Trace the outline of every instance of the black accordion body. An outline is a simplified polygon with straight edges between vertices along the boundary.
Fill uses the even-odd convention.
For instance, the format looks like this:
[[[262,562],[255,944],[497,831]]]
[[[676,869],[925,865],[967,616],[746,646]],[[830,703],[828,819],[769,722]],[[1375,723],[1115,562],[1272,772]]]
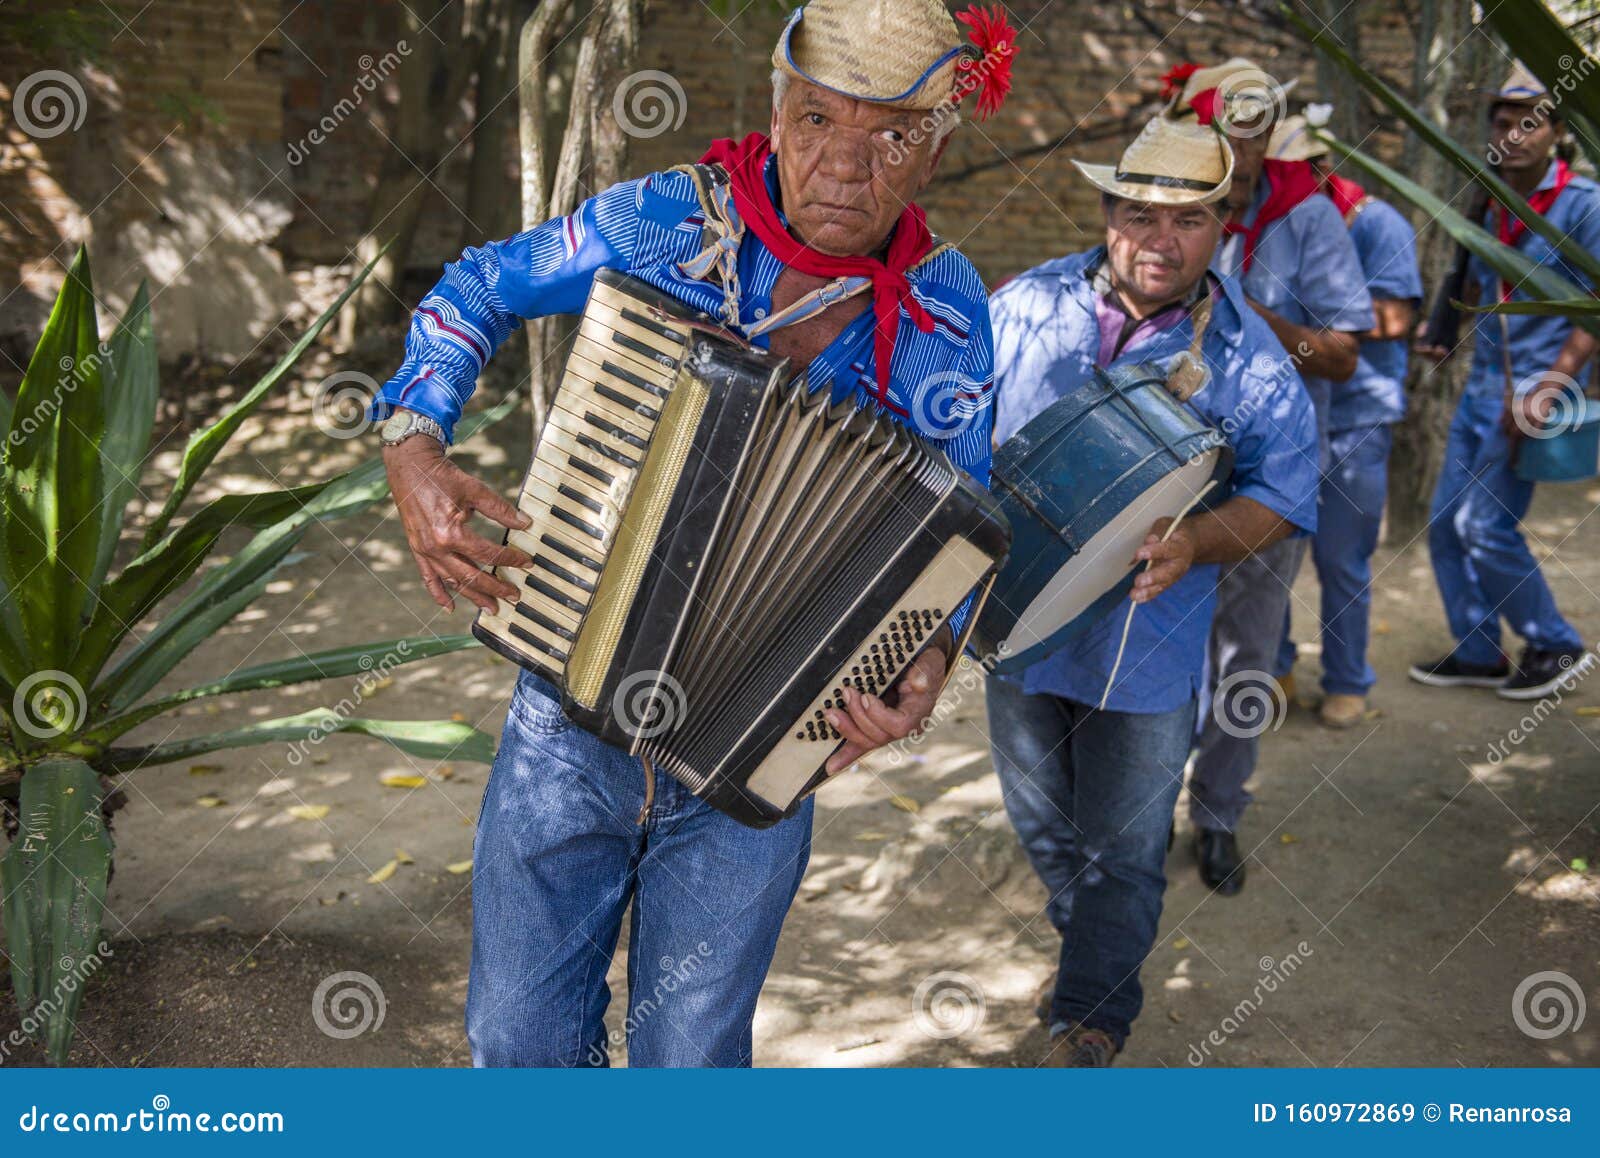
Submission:
[[[882,695],[975,586],[986,590],[1009,544],[1009,529],[991,496],[935,449],[888,417],[808,391],[804,376],[789,383],[789,362],[751,346],[665,294],[623,274],[599,272],[518,504],[533,526],[505,537],[533,558],[531,569],[497,568],[520,594],[477,618],[473,631],[484,644],[554,683],[572,722],[670,772],[698,795],[744,823],[762,828],[789,814],[825,779],[823,765],[843,740],[823,717],[848,687]]]

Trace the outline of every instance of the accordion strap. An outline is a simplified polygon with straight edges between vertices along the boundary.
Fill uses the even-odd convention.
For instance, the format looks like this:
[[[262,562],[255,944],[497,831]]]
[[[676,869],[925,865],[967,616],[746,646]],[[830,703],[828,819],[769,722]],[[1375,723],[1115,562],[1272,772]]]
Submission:
[[[691,164],[674,167],[673,171],[685,173],[694,183],[704,217],[701,253],[677,265],[680,271],[692,279],[720,283],[723,292],[722,321],[753,338],[808,319],[871,288],[871,279],[859,276],[837,278],[799,298],[790,305],[746,326],[740,323],[740,284],[738,274],[738,255],[746,230],[733,198],[727,172],[721,165]],[[911,268],[920,268],[952,248],[951,244],[936,236],[928,253]]]

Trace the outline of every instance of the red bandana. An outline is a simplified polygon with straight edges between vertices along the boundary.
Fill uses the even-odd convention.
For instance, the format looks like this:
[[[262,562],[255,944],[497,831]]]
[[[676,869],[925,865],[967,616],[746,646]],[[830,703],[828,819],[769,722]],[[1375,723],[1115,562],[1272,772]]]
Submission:
[[[1223,227],[1227,235],[1242,234],[1244,238],[1244,252],[1241,272],[1248,272],[1252,264],[1256,245],[1267,226],[1286,215],[1301,203],[1319,192],[1319,181],[1307,161],[1282,161],[1269,159],[1264,162],[1263,177],[1270,182],[1271,192],[1250,226],[1230,222]]]
[[[863,276],[871,279],[876,323],[874,350],[880,402],[887,404],[892,357],[902,306],[921,332],[933,331],[934,321],[913,296],[905,273],[931,250],[933,242],[922,208],[909,203],[897,221],[885,260],[862,256],[839,257],[822,254],[794,238],[783,225],[764,178],[765,164],[771,154],[769,137],[756,132],[739,142],[727,139],[715,140],[700,163],[721,165],[728,172],[734,203],[747,226],[780,262],[810,276],[828,278]]]
[[[1369,198],[1366,191],[1361,185],[1335,174],[1330,173],[1326,178],[1324,191],[1333,200],[1341,215],[1349,225],[1353,211]]]
[[[1535,191],[1527,199],[1534,211],[1542,217],[1547,215],[1560,195],[1571,181],[1573,174],[1567,162],[1558,158],[1555,182],[1550,188]],[[1515,247],[1528,229],[1527,224],[1498,202],[1494,202],[1491,209],[1497,220],[1497,235],[1500,241],[1508,246]],[[1512,287],[1502,279],[1501,286],[1501,301],[1511,300]]]

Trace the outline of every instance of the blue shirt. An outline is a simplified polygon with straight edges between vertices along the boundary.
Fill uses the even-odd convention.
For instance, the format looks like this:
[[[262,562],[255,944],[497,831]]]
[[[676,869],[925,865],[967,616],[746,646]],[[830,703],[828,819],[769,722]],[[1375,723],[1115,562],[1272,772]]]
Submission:
[[[1312,328],[1359,333],[1371,330],[1376,324],[1365,276],[1353,241],[1336,206],[1324,195],[1311,196],[1265,227],[1256,245],[1251,269],[1241,275],[1245,295],[1292,323]],[[1315,406],[1325,463],[1333,383],[1328,379],[1306,376],[1303,380]],[[1270,180],[1263,174],[1244,222],[1252,223],[1271,191]],[[1221,244],[1225,271],[1234,272],[1227,258],[1242,251],[1242,240],[1228,239]]]
[[[1369,197],[1350,224],[1350,232],[1373,299],[1420,302],[1423,291],[1416,249],[1416,234],[1406,217],[1386,201]],[[1384,340],[1362,339],[1356,372],[1349,381],[1333,386],[1329,427],[1332,432],[1396,422],[1404,416],[1409,338]]]
[[[701,253],[704,216],[692,179],[680,172],[658,172],[616,185],[581,204],[575,212],[509,238],[466,250],[418,305],[409,324],[404,363],[380,389],[370,416],[381,420],[397,404],[436,419],[449,436],[487,360],[524,319],[582,312],[595,273],[603,267],[626,272],[711,315],[721,313],[722,287],[688,278],[677,266]],[[934,330],[923,334],[901,309],[886,408],[984,485],[989,481],[993,404],[992,339],[984,284],[970,261],[952,248],[908,273],[912,294],[934,319]],[[811,389],[830,388],[835,402],[854,396],[858,404],[877,405],[873,316],[869,307],[807,367]],[[753,233],[746,233],[739,252],[740,323],[749,326],[772,311],[771,295],[782,265]],[[777,194],[775,158],[767,164],[768,187]],[[959,633],[971,600],[950,617]],[[762,335],[753,343],[766,349],[770,339]]]
[[[1215,295],[1212,318],[1201,347],[1210,379],[1187,404],[1226,436],[1236,455],[1231,494],[1251,498],[1290,520],[1302,532],[1314,532],[1320,471],[1314,406],[1292,362],[1264,320],[1245,302],[1236,279],[1223,279]],[[1103,247],[1040,265],[1009,283],[990,299],[996,345],[997,433],[1002,441],[1092,374],[1100,344],[1091,280],[1106,253]],[[1173,586],[1135,611],[1127,648],[1106,706],[1112,710],[1143,713],[1168,712],[1198,694],[1220,569],[1216,564],[1195,565]],[[1125,600],[1073,645],[1029,667],[1021,676],[1025,692],[1056,695],[1098,706],[1111,673],[1129,603]],[[1165,366],[1193,341],[1193,325],[1187,318],[1177,326],[1144,336],[1123,349],[1111,365],[1152,362]]]
[[[1568,318],[1489,314],[1468,316],[1476,318],[1473,360],[1465,390],[1469,393],[1501,396],[1506,389],[1503,334],[1508,334],[1512,380],[1519,387],[1533,375],[1549,370],[1574,328]],[[1600,255],[1600,186],[1590,179],[1575,175],[1544,218],[1591,254]],[[1528,229],[1515,246],[1530,259],[1559,273],[1576,287],[1592,289],[1591,281],[1566,261],[1545,239]],[[1499,300],[1500,276],[1474,256],[1468,269],[1471,282],[1479,287],[1478,303],[1491,304]],[[1554,187],[1557,169],[1553,161],[1538,187],[1541,191]],[[1514,285],[1511,300],[1529,300],[1531,296]],[[1493,213],[1485,225],[1492,231],[1497,226]]]

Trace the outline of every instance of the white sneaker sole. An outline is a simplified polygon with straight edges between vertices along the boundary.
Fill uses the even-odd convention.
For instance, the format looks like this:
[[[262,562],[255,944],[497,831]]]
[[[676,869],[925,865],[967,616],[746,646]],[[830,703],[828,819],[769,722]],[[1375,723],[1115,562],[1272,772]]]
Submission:
[[[1500,687],[1496,693],[1502,698],[1515,701],[1532,701],[1542,699],[1558,690],[1567,690],[1593,669],[1596,661],[1593,652],[1587,652],[1570,667],[1557,676],[1538,686],[1522,688]]]
[[[1423,685],[1435,687],[1472,687],[1492,689],[1500,689],[1508,677],[1478,676],[1444,676],[1413,665],[1408,673],[1410,679]]]

